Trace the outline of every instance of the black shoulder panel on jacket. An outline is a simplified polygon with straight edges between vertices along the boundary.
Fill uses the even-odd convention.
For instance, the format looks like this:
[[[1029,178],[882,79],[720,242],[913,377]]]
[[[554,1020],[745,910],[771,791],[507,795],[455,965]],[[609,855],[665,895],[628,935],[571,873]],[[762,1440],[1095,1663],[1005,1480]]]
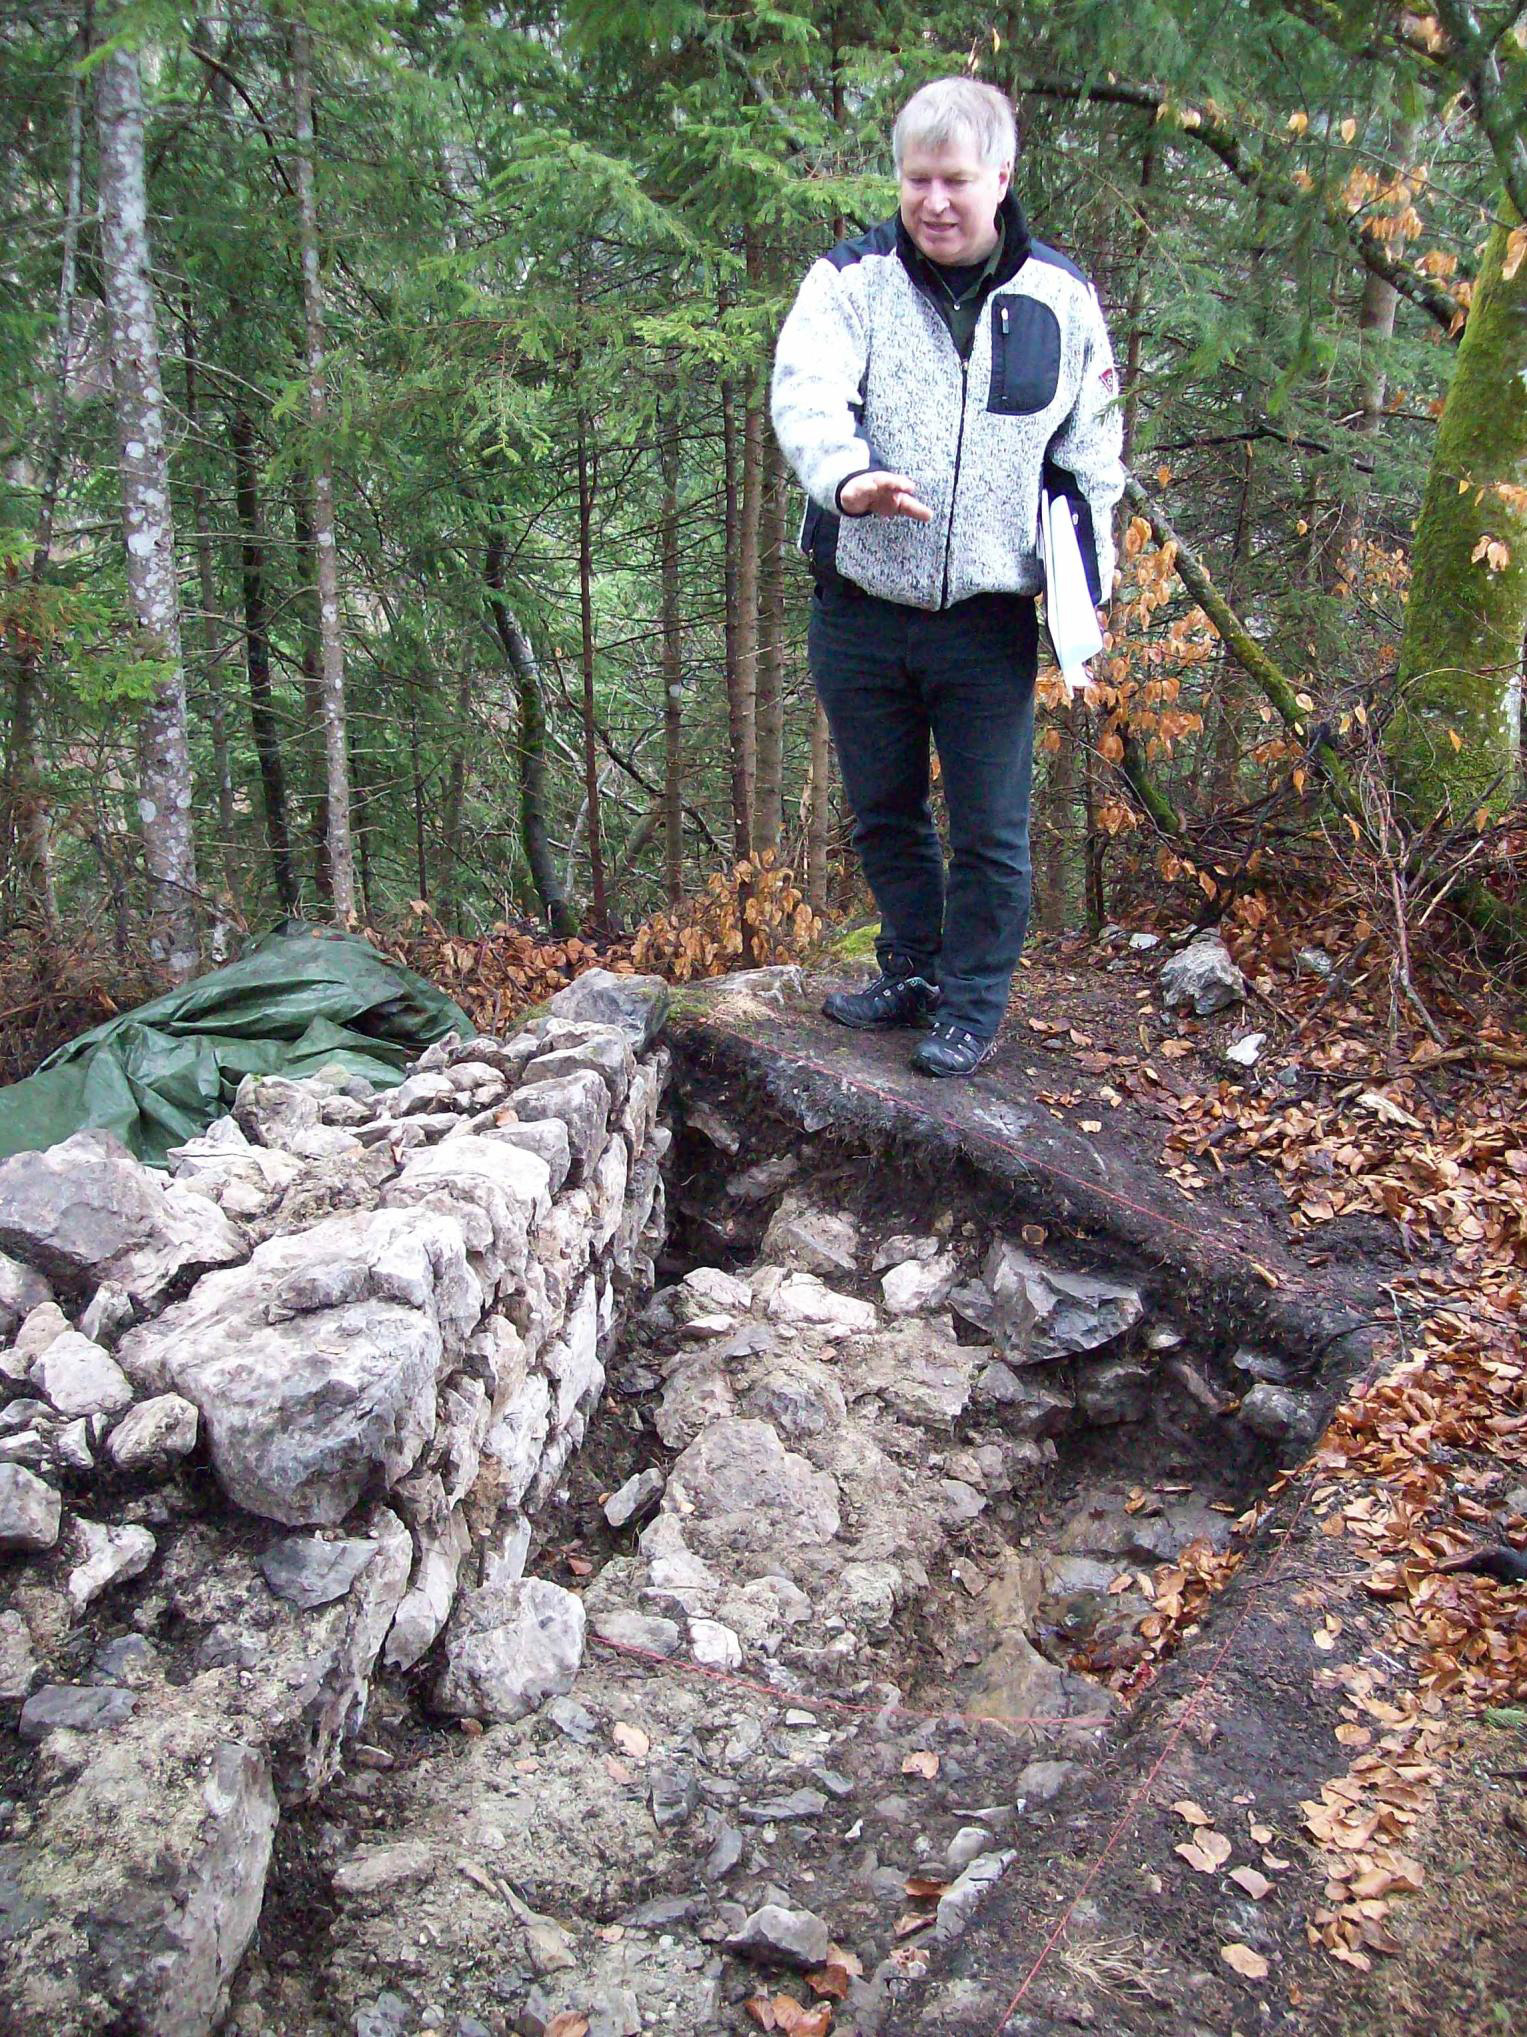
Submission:
[[[854,265],[868,255],[892,256],[897,250],[897,218],[893,217],[876,225],[860,236],[841,242],[824,257],[832,266],[840,271]]]
[[[1090,289],[1090,280],[1080,268],[1066,256],[1053,247],[1035,239],[1031,244],[1030,255],[1032,259],[1048,263],[1062,269]]]

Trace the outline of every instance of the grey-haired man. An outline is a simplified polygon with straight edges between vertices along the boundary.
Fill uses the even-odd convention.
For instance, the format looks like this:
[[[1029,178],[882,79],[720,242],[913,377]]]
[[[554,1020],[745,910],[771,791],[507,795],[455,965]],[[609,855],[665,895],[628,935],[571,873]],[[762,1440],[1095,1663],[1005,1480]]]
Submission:
[[[829,995],[823,1010],[845,1026],[925,1028],[911,1066],[931,1076],[969,1075],[990,1055],[1026,932],[1031,890],[1028,830],[1037,634],[1034,597],[1043,583],[1037,527],[1041,481],[1069,497],[1096,601],[1107,600],[1114,567],[1110,514],[1123,491],[1116,379],[1106,326],[1092,285],[1066,257],[1032,238],[1010,183],[1018,143],[1011,104],[994,88],[958,77],[926,85],[906,103],[892,135],[901,194],[898,216],[835,248],[809,270],[779,337],[773,376],[773,427],[809,499],[801,540],[817,573],[808,643],[813,677],[832,727],[862,862],[881,915],[878,981],[862,992]],[[930,809],[930,740],[939,756],[952,848],[947,872]]]

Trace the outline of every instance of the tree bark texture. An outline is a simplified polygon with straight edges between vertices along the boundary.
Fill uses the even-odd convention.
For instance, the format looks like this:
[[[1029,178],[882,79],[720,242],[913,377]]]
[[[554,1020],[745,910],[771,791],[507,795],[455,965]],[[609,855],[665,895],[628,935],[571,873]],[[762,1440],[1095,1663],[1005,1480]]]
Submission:
[[[174,536],[164,432],[164,407],[148,241],[142,92],[137,53],[120,46],[104,55],[96,72],[101,262],[111,346],[128,586],[143,655],[159,668],[142,720],[142,778],[139,808],[152,890],[150,948],[171,983],[183,982],[198,966],[197,885],[192,824],[193,799]]]
[[[534,651],[504,593],[504,565],[507,546],[503,530],[494,530],[488,538],[484,567],[490,612],[515,688],[518,718],[517,755],[521,840],[541,910],[555,936],[562,938],[576,931],[576,919],[549,843],[546,764],[547,732],[540,673]]]
[[[18,656],[12,690],[6,791],[7,837],[13,844],[20,903],[34,911],[45,934],[57,934],[58,918],[54,879],[50,815],[42,787],[42,760],[38,736],[38,658],[36,642],[28,640]],[[77,76],[71,82],[68,122],[68,169],[45,446],[29,580],[34,591],[42,586],[50,559],[52,530],[64,464],[65,430],[80,221],[83,144],[83,85]]]
[[[744,836],[735,845],[739,861],[752,853],[757,759],[755,716],[758,680],[760,535],[765,464],[764,453],[765,426],[762,398],[757,371],[750,370],[745,381],[737,549],[736,623],[736,695],[730,705],[737,757],[745,783],[747,820]]]
[[[310,836],[317,896],[332,907],[334,895],[329,850],[328,759],[325,727],[322,634],[320,619],[312,487],[311,477],[300,468],[295,475],[291,502],[296,565],[299,650],[305,721],[301,771],[311,797]]]
[[[267,842],[278,900],[285,913],[297,910],[298,890],[290,844],[283,754],[272,694],[264,544],[261,525],[255,440],[248,413],[235,407],[230,419],[230,440],[234,463],[235,505],[240,531],[241,576],[245,627],[246,667],[252,733],[261,780]]]
[[[1512,680],[1519,667],[1527,600],[1527,425],[1527,259],[1506,276],[1509,208],[1487,245],[1435,442],[1433,458],[1412,548],[1412,576],[1399,661],[1398,702],[1387,732],[1386,748],[1407,817],[1419,827],[1441,813],[1466,815],[1482,802],[1510,796],[1514,762],[1507,709]]]
[[[723,544],[724,654],[729,733],[729,762],[733,860],[740,861],[748,854],[751,823],[751,779],[748,760],[751,746],[750,712],[742,680],[740,624],[740,486],[735,384],[728,378],[721,386],[721,414],[723,469]]]
[[[311,54],[308,28],[295,21],[290,30],[291,70],[295,142],[293,168],[297,188],[308,388],[308,413],[313,435],[312,485],[313,525],[322,670],[322,715],[326,772],[327,867],[335,915],[342,920],[355,916],[355,884],[351,836],[343,639],[331,460],[329,448],[325,352],[325,307],[320,261],[315,181],[315,147],[311,87]]]
[[[683,900],[683,666],[680,617],[679,502],[679,449],[676,417],[671,410],[660,429],[660,457],[662,472],[661,544],[661,662],[664,697],[665,766],[663,808],[665,889],[669,906],[676,909]]]
[[[1387,392],[1387,355],[1394,335],[1399,294],[1388,280],[1371,271],[1366,274],[1358,311],[1357,413],[1351,428],[1356,441],[1348,484],[1336,530],[1324,558],[1324,583],[1328,592],[1347,595],[1359,576],[1355,554],[1363,536],[1371,487],[1371,458],[1366,452],[1379,433]],[[1419,123],[1405,120],[1395,130],[1391,154],[1400,166],[1412,160]]]
[[[1038,796],[1035,867],[1038,917],[1045,930],[1055,931],[1065,927],[1071,887],[1071,869],[1076,838],[1076,743],[1073,723],[1080,710],[1070,703],[1052,713],[1059,736],[1058,747],[1046,756],[1043,781]]]
[[[219,853],[224,890],[229,906],[237,898],[236,811],[227,726],[227,704],[222,682],[214,548],[206,485],[197,475],[190,484],[201,613],[201,632],[219,833]],[[196,366],[196,335],[188,301],[182,316],[186,414],[192,437],[197,437],[201,424]]]
[[[785,554],[788,495],[781,454],[770,438],[764,457],[764,488],[759,539],[756,707],[756,777],[752,835],[755,848],[778,851],[781,837],[783,800],[783,743],[786,635],[785,608]]]
[[[831,739],[826,713],[819,701],[814,706],[811,741],[809,795],[807,807],[806,856],[806,900],[814,912],[824,916],[828,907],[831,753]]]
[[[600,795],[596,743],[595,650],[592,599],[592,531],[593,475],[589,451],[586,412],[578,413],[577,448],[582,694],[582,725],[586,821],[588,835],[592,910],[595,930],[602,933],[608,923],[600,822]]]

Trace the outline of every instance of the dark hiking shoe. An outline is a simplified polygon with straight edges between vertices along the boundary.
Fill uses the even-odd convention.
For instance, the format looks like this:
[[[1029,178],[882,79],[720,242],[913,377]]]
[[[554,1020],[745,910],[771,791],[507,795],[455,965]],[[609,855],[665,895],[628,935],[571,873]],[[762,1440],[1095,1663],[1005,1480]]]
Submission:
[[[927,1038],[918,1045],[911,1057],[910,1065],[914,1071],[932,1077],[968,1076],[982,1066],[995,1053],[996,1039],[982,1037],[954,1021],[934,1021]]]
[[[864,990],[856,992],[834,992],[824,997],[822,1013],[841,1025],[854,1029],[925,1028],[930,1024],[941,994],[938,988],[916,973],[896,975],[884,974]]]

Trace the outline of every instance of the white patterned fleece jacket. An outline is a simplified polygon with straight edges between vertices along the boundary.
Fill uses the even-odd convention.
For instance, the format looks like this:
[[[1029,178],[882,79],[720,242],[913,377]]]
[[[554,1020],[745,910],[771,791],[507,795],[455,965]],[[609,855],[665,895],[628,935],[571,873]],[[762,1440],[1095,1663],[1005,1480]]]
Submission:
[[[1097,561],[1096,599],[1109,598],[1114,564],[1110,514],[1123,492],[1122,427],[1110,341],[1095,291],[1069,259],[1032,238],[1012,192],[1003,200],[1004,250],[965,361],[936,302],[932,270],[896,217],[833,249],[809,270],[780,333],[772,376],[772,419],[778,439],[809,499],[800,541],[819,567],[830,566],[871,594],[932,611],[985,592],[1037,593],[1043,585],[1037,526],[1042,475],[1070,498],[1085,562]],[[841,515],[838,491],[854,475],[878,469],[909,475],[932,521]]]

